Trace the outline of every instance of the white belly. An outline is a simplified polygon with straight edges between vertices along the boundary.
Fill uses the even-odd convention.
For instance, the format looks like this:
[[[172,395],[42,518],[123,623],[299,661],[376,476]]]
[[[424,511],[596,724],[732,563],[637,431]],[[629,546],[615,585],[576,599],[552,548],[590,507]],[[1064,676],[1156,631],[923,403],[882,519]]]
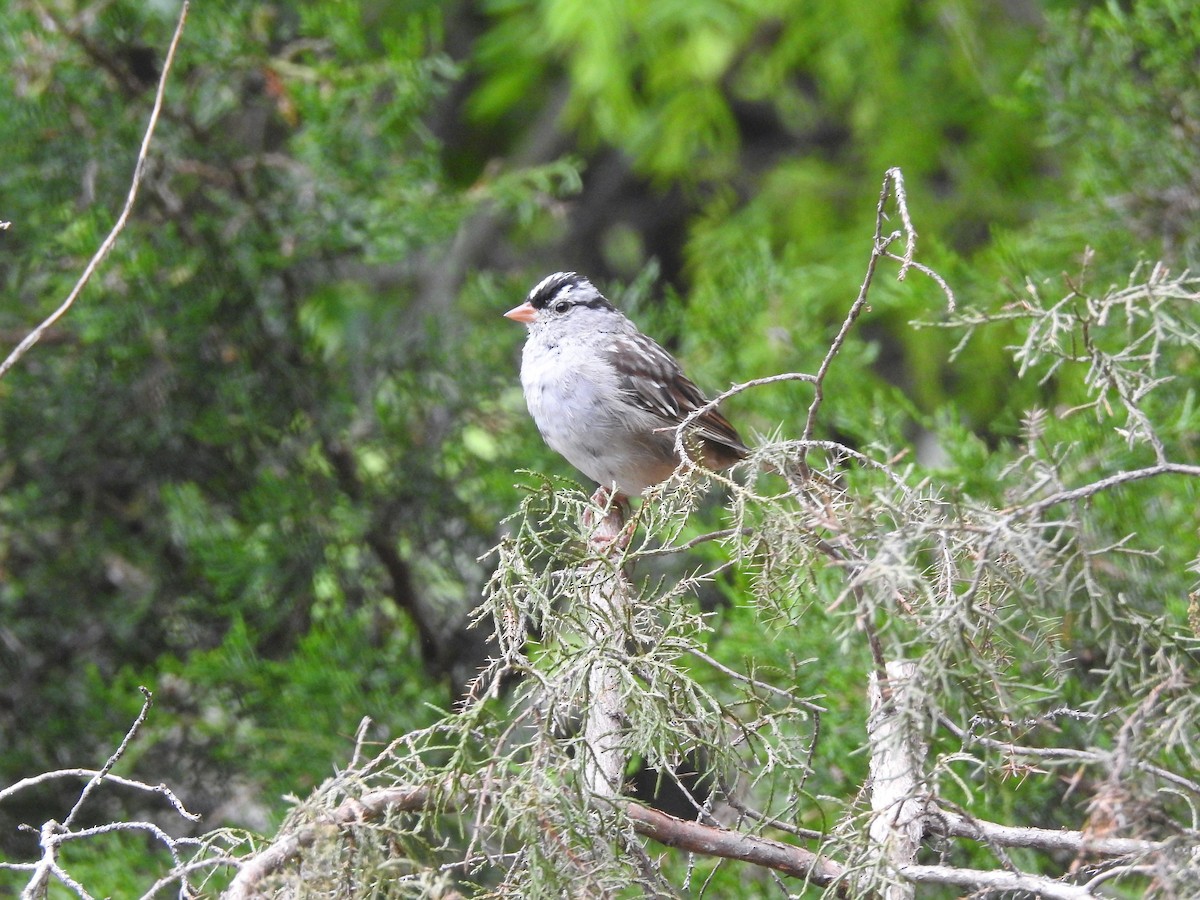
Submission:
[[[662,455],[667,475],[673,467],[668,440],[656,437],[648,447],[644,435],[658,423],[646,413],[621,401],[617,376],[607,366],[587,360],[586,355],[569,346],[542,347],[532,354],[527,343],[522,363],[521,376],[529,411],[547,444],[583,473],[602,485],[614,485],[623,493],[636,495],[663,478],[646,472],[646,459]]]

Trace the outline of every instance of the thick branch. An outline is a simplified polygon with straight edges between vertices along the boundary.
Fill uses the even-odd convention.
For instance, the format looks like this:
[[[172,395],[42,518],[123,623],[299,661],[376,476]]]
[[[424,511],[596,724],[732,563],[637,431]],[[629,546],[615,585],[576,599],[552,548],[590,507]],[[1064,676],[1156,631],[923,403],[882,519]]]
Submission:
[[[868,724],[868,736],[870,744],[871,802],[873,814],[869,829],[870,840],[880,856],[883,870],[894,873],[915,862],[924,832],[925,802],[919,795],[920,774],[927,749],[913,723],[906,720],[917,666],[911,661],[894,660],[886,664],[886,682],[875,671],[870,674],[870,697],[871,717]],[[914,896],[911,884],[891,883],[883,891],[884,900],[906,900]]]
[[[708,856],[743,861],[808,881],[819,886],[830,886],[843,877],[844,871],[840,864],[804,849],[767,838],[685,820],[626,801],[614,800],[628,816],[636,833],[665,845]],[[248,900],[259,895],[259,884],[295,859],[331,827],[340,828],[383,817],[387,814],[421,810],[430,805],[432,791],[427,787],[399,787],[372,791],[357,799],[349,799],[320,819],[280,838],[265,850],[245,861],[224,896],[225,900]],[[842,888],[838,895],[846,895],[848,888]]]
[[[617,556],[626,540],[624,506],[601,489],[593,500],[600,507],[585,517],[585,527],[590,526],[595,515],[602,516],[589,535],[589,551],[602,557],[584,565],[588,576],[587,617],[588,629],[602,648],[617,648],[623,645],[623,623],[629,620],[627,608],[630,601],[629,585],[618,564],[604,557]],[[585,788],[590,796],[605,798],[615,797],[621,790],[627,754],[622,744],[624,714],[620,686],[620,671],[617,663],[605,656],[593,662],[588,677],[588,694],[582,736],[587,755],[584,773]]]
[[[766,838],[677,818],[661,811],[631,804],[625,804],[625,810],[638,833],[665,845],[709,856],[745,861],[808,881],[819,886],[830,886],[842,876],[843,868],[840,864],[805,849]]]

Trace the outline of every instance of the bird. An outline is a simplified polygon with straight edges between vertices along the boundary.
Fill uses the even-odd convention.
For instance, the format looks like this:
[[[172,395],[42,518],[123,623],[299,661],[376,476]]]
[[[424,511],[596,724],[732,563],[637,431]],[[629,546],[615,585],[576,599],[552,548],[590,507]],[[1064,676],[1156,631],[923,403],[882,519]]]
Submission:
[[[524,302],[503,315],[528,327],[519,375],[528,409],[547,445],[622,503],[667,480],[682,462],[675,448],[677,427],[691,414],[707,405],[709,400],[685,374],[676,359],[621,312],[585,277],[574,272],[555,272],[534,286]],[[689,424],[683,441],[689,457],[712,470],[725,470],[751,452],[732,425],[715,407],[708,407]]]

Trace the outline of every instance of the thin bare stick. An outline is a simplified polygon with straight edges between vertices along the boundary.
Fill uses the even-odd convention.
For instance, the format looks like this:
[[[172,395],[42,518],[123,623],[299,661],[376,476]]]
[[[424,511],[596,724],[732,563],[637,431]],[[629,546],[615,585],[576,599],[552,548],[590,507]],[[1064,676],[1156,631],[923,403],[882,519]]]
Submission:
[[[1032,758],[1045,763],[1061,761],[1086,765],[1107,765],[1111,759],[1108,752],[1059,747],[1029,747],[981,735],[968,733],[944,716],[939,716],[939,722],[966,744],[970,743],[1002,751],[1009,756]],[[1140,771],[1144,771],[1195,795],[1200,796],[1200,783],[1143,760],[1135,760],[1131,764]]]
[[[957,307],[955,295],[952,289],[943,277],[931,268],[906,257],[898,256],[888,251],[884,256],[889,259],[903,263],[902,272],[910,268],[919,272],[934,281],[942,291],[946,298],[948,311],[952,313],[956,311]],[[897,276],[899,280],[903,278],[903,274]]]
[[[1156,868],[1152,865],[1130,865],[1126,866],[1117,866],[1106,870],[1093,877],[1085,886],[1089,891],[1097,887],[1103,882],[1132,875],[1139,875],[1151,877],[1155,874]]]
[[[824,398],[824,381],[834,360],[842,348],[852,327],[867,305],[867,299],[879,260],[885,257],[899,261],[901,265],[897,278],[904,281],[909,269],[914,268],[932,278],[944,292],[949,309],[953,311],[956,305],[953,293],[946,282],[929,268],[914,261],[917,235],[909,214],[902,171],[898,168],[891,168],[885,173],[877,206],[876,224],[871,253],[860,289],[818,370],[814,383],[814,396],[810,404],[801,440],[810,441],[815,429],[817,415]],[[889,199],[893,197],[903,226],[902,230],[885,235],[883,229],[886,218],[885,208]],[[902,257],[890,252],[888,248],[902,235],[905,239],[905,250]],[[799,463],[804,467],[807,451],[802,448]]]
[[[660,429],[665,431],[674,429],[675,433],[675,454],[686,464],[694,463],[687,451],[684,438],[688,430],[697,419],[719,406],[723,401],[750,388],[788,381],[804,381],[816,384],[817,376],[806,373],[790,372],[757,378],[735,384],[686,416],[680,424],[669,429]]]
[[[157,90],[153,107],[137,158],[129,191],[123,208],[116,222],[87,265],[67,297],[58,308],[21,341],[18,345],[0,365],[1,378],[72,306],[92,276],[111,250],[126,224],[133,207],[143,176],[151,140],[161,109],[167,80],[188,12],[188,0],[184,0],[174,34],[165,59]]]
[[[740,672],[724,665],[714,658],[696,647],[692,647],[688,649],[692,655],[731,678],[742,682],[752,687],[775,695],[799,706],[816,715],[820,714],[826,711],[823,707],[798,697],[788,691]]]
[[[726,528],[699,535],[681,544],[670,544],[655,548],[639,551],[638,557],[649,557],[673,554],[688,550],[707,542],[723,539],[737,534],[748,535],[752,533],[749,529]]]
[[[1011,515],[1025,517],[1035,515],[1057,505],[1089,497],[1109,489],[1129,482],[1171,474],[1200,477],[1200,466],[1166,462],[1140,469],[1124,471],[1077,488],[1058,492],[1032,503],[1021,506],[1012,507],[1003,511]]]
[[[357,769],[363,757],[363,749],[369,729],[372,723],[370,716],[365,716],[361,719],[355,735],[355,743],[354,750],[349,767],[350,772]]]
[[[143,686],[139,686],[139,691],[143,694],[144,700],[141,710],[116,750],[110,756],[104,765],[84,787],[78,799],[62,823],[62,828],[67,830],[89,796],[107,777],[113,767],[123,756],[129,744],[144,722],[153,703],[153,694]]]
[[[894,189],[897,209],[901,219],[906,240],[905,251],[901,258],[889,253],[888,256],[901,262],[901,267],[897,275],[897,280],[903,281],[906,277],[909,268],[915,265],[913,259],[915,254],[917,233],[912,223],[908,209],[906,193],[902,171],[897,166],[885,172],[885,179],[890,178]],[[880,213],[883,213],[881,204]]]
[[[889,169],[885,174],[877,206],[876,226],[866,271],[858,293],[833,341],[830,345],[814,379],[814,395],[809,407],[801,440],[803,442],[810,440],[815,429],[817,415],[824,398],[823,384],[831,365],[843,346],[853,325],[866,307],[868,294],[873,280],[878,262],[888,247],[900,234],[893,233],[885,237],[883,233],[883,225],[886,215],[884,210],[891,193],[894,180],[899,174],[899,169]],[[802,446],[799,463],[804,466],[808,450]]]

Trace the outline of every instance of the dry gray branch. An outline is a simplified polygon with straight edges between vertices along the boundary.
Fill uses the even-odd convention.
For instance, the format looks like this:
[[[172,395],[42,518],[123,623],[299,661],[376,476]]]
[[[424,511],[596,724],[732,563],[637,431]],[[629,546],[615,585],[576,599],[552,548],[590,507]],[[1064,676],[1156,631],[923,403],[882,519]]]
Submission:
[[[816,373],[814,384],[814,395],[809,407],[801,437],[802,442],[811,440],[815,430],[817,415],[824,399],[824,382],[832,363],[842,348],[853,326],[867,306],[868,296],[879,259],[889,255],[888,248],[903,235],[906,243],[905,253],[900,257],[892,257],[902,262],[898,280],[904,280],[907,270],[912,267],[917,235],[909,214],[902,172],[899,168],[892,168],[885,173],[876,212],[876,227],[866,271],[858,293]],[[895,197],[904,231],[884,234],[887,201]],[[945,292],[950,310],[955,304],[953,293],[941,278],[936,280]],[[803,451],[800,458],[802,465],[806,458]],[[921,265],[920,270],[926,272],[927,268]]]
[[[58,882],[82,898],[90,898],[88,892],[59,864],[59,852],[64,844],[121,831],[146,833],[167,849],[174,863],[172,872],[167,878],[167,883],[179,883],[181,893],[190,891],[187,880],[189,865],[182,862],[181,849],[196,842],[186,839],[175,839],[158,826],[149,822],[117,822],[72,831],[71,825],[88,800],[101,785],[114,784],[164,796],[180,816],[195,822],[200,817],[187,811],[175,795],[164,785],[152,785],[110,774],[112,768],[121,760],[143,724],[153,703],[153,694],[142,686],[143,706],[117,748],[99,770],[76,769],[55,771],[22,780],[0,793],[0,802],[30,788],[63,777],[84,777],[88,779],[68,814],[61,823],[52,819],[43,823],[38,831],[41,856],[35,864],[2,864],[2,868],[30,872],[31,876],[21,894],[22,900],[43,900],[53,882]]]
[[[102,782],[119,786],[161,795],[166,799],[179,815],[192,821],[199,821],[199,816],[188,811],[176,795],[164,784],[152,785],[119,776],[103,770],[73,768],[47,772],[18,781],[0,791],[0,802],[30,788],[53,780],[65,778],[82,778],[92,782]]]
[[[1013,891],[1029,893],[1046,900],[1095,900],[1099,896],[1086,887],[1065,883],[1054,879],[1017,872],[990,870],[965,869],[938,865],[913,865],[900,870],[901,876],[915,884],[937,884],[958,886],[972,892]]]
[[[1072,489],[1057,491],[1034,502],[1010,508],[1004,512],[1013,517],[1033,517],[1053,507],[1081,500],[1132,482],[1169,475],[1180,475],[1192,478],[1200,478],[1200,466],[1169,462],[1162,462],[1155,465],[1121,472]]]
[[[1002,847],[1034,849],[1054,853],[1090,854],[1109,857],[1121,857],[1163,850],[1165,846],[1163,842],[1121,838],[1097,838],[1080,831],[1061,830],[1026,826],[1011,826],[973,819],[954,812],[942,810],[931,816],[930,823],[935,831]]]

